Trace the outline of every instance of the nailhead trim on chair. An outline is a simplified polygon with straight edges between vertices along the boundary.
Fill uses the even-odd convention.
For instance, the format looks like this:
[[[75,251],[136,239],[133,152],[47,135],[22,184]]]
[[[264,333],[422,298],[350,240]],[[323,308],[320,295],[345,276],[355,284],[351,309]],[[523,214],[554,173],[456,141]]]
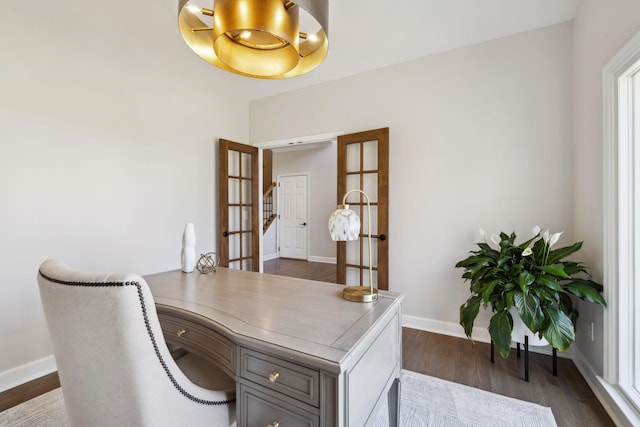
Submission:
[[[214,401],[202,399],[194,396],[182,388],[168,368],[160,352],[148,319],[147,311],[142,293],[141,285],[137,282],[98,282],[94,283],[72,282],[64,281],[48,277],[39,270],[39,274],[48,281],[59,284],[72,286],[113,287],[136,286],[141,307],[147,331],[150,338],[157,357],[165,372],[176,389],[184,396],[197,403],[210,406],[225,405],[236,401],[235,398],[219,401]]]

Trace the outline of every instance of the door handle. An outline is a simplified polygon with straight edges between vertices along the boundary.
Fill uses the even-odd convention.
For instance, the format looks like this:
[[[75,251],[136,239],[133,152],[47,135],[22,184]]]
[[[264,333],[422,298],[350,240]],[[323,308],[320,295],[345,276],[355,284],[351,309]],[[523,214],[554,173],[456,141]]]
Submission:
[[[379,236],[379,240],[381,241],[385,241],[386,239],[386,235],[384,234],[380,234]]]
[[[225,231],[222,233],[223,237],[226,237],[230,234],[226,231]]]
[[[300,225],[305,226],[308,224],[305,222]]]

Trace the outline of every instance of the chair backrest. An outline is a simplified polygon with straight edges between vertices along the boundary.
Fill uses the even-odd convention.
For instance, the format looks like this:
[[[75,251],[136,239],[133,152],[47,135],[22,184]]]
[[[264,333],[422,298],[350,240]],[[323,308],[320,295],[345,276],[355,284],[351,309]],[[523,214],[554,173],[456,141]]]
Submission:
[[[234,395],[202,389],[187,379],[174,362],[165,343],[150,290],[144,279],[136,274],[114,273],[90,273],[73,270],[58,260],[48,260],[41,265],[38,276],[41,299],[49,329],[68,415],[72,425],[174,425],[178,424],[199,425],[198,416],[207,421],[207,425],[227,425],[231,409],[226,404]]]

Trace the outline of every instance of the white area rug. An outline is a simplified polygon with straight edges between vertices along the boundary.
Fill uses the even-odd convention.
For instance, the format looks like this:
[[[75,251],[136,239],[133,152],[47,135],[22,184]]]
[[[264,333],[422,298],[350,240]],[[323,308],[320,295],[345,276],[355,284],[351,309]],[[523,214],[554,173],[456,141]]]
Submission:
[[[403,370],[401,378],[401,427],[469,427],[492,426],[527,427],[557,427],[550,408],[447,381],[409,371]],[[50,426],[63,427],[68,425],[61,388],[59,388],[0,413],[0,426],[23,427]],[[369,426],[374,427],[388,427],[387,407],[381,407]]]
[[[401,374],[401,394],[400,427],[478,427],[482,426],[529,427],[557,427],[551,408],[478,389],[409,371],[403,370]],[[389,426],[387,407],[381,407],[369,427],[385,427]]]

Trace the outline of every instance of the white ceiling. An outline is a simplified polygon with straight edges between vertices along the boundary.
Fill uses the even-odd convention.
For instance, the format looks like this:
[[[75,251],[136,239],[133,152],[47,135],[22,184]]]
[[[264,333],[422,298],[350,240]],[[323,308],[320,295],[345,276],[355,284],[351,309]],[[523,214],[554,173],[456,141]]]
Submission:
[[[570,20],[574,17],[579,0],[361,0],[329,0],[330,15],[329,22],[329,53],[324,62],[315,70],[304,76],[279,81],[259,80],[256,87],[262,96],[290,90],[420,58],[432,54]],[[160,0],[173,14],[177,13],[177,0]]]

